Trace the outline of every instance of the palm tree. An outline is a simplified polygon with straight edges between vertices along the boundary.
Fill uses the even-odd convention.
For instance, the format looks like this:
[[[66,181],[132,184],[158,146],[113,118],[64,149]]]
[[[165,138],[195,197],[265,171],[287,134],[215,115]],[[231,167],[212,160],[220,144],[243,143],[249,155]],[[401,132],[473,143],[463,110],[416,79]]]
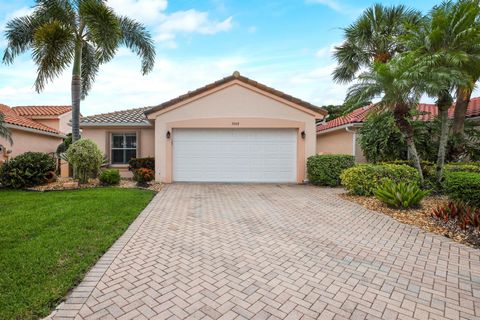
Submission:
[[[438,99],[436,101],[441,122],[441,129],[436,169],[438,183],[442,181],[450,123],[448,112],[453,102],[453,92],[465,90],[472,91],[475,85],[468,68],[478,71],[480,62],[480,28],[474,25],[478,15],[474,2],[461,0],[456,3],[446,2],[434,8],[425,22],[421,27],[417,28],[407,37],[408,45],[412,50],[411,55],[416,62],[416,68],[426,71],[421,75],[419,86],[423,92]]]
[[[346,100],[351,102],[360,101],[371,100],[375,98],[381,98],[380,102],[376,103],[376,107],[380,109],[387,108],[392,110],[395,120],[396,125],[405,136],[409,154],[415,167],[418,171],[423,184],[423,174],[420,159],[416,147],[414,139],[414,130],[411,121],[411,112],[416,106],[421,96],[421,93],[415,80],[418,78],[417,70],[412,69],[413,61],[409,56],[404,57],[398,56],[386,63],[380,62],[374,62],[372,68],[360,74],[357,79],[357,82],[349,88],[347,95]]]
[[[11,144],[13,144],[13,141],[11,137],[11,133],[9,129],[7,128],[4,120],[4,116],[2,112],[0,112],[0,137],[4,138],[5,139]]]
[[[73,142],[80,138],[79,130],[80,100],[85,98],[89,91],[99,70],[100,65],[109,61],[113,58],[119,45],[123,45],[129,48],[141,58],[141,67],[142,75],[150,72],[154,66],[155,51],[151,37],[149,33],[141,23],[124,16],[119,16],[101,0],[37,0],[32,14],[13,19],[7,23],[5,33],[8,44],[3,57],[3,62],[7,64],[13,63],[15,57],[31,49],[33,59],[37,66],[37,77],[35,81],[35,88],[38,93],[43,90],[47,82],[52,80],[58,76],[67,68],[72,66],[71,94],[72,98],[72,126]]]
[[[333,73],[333,77],[334,81],[341,83],[351,82],[362,68],[366,67],[368,68],[372,67],[374,62],[379,63],[386,63],[397,54],[404,51],[405,49],[400,38],[407,28],[417,25],[421,19],[421,15],[418,11],[410,9],[402,5],[386,7],[381,4],[376,4],[365,10],[361,16],[352,24],[344,29],[345,39],[341,45],[335,48],[334,56],[338,63],[338,65]]]
[[[463,138],[466,112],[471,97],[473,84],[475,84],[480,78],[480,64],[471,61],[464,64],[463,68],[469,74],[471,83],[466,87],[458,87],[456,94],[457,98],[456,99],[452,129],[453,133],[461,136]],[[478,34],[480,29],[480,0],[471,0],[465,1],[469,9],[470,14],[469,17],[469,22],[472,22],[469,32]],[[472,41],[464,44],[468,45],[463,49],[470,54],[478,54],[480,47],[478,41]]]

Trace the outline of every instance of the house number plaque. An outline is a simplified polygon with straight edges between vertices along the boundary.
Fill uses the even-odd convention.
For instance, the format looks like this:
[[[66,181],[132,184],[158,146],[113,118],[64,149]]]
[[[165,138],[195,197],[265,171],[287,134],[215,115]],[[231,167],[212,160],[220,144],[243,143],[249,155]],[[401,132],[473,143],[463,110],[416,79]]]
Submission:
[[[239,122],[232,122],[232,126],[239,126]]]

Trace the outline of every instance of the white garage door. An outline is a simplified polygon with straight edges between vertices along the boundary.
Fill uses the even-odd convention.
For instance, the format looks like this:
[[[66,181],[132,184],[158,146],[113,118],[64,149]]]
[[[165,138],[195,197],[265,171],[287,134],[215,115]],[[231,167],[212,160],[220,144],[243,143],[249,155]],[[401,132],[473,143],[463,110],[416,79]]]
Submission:
[[[292,129],[173,129],[173,181],[222,182],[296,182],[296,130]]]

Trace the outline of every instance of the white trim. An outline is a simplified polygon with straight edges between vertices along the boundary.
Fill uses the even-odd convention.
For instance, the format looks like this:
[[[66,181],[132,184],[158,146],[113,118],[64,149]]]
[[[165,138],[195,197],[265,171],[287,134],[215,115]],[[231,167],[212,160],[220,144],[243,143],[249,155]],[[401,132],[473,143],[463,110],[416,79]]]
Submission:
[[[145,123],[131,123],[111,122],[105,122],[103,123],[82,123],[81,122],[80,127],[152,127],[153,125],[149,123],[143,122]]]
[[[353,132],[352,147],[353,151],[352,149],[352,154],[355,158],[356,154],[356,132]]]
[[[328,133],[342,129],[351,128],[349,127],[358,128],[364,125],[362,124],[364,123],[349,123],[351,124],[347,124],[335,127],[320,131],[316,131],[318,132],[315,134],[319,135]]]
[[[66,138],[67,136],[63,134],[57,133],[48,132],[41,130],[38,129],[25,127],[8,123],[6,123],[6,127],[8,128],[20,130],[33,133],[41,134],[45,135],[50,136],[61,138]]]

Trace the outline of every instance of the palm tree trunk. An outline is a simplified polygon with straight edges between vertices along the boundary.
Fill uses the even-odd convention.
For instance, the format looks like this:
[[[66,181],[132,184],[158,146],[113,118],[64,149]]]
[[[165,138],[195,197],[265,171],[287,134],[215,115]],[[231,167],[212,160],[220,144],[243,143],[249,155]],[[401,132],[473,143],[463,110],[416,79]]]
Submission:
[[[80,115],[81,84],[81,64],[82,48],[82,44],[81,40],[78,40],[75,49],[74,61],[73,66],[71,87],[72,109],[72,143],[80,139],[80,131],[79,127]]]
[[[457,97],[454,112],[454,118],[453,122],[452,131],[454,134],[458,134],[463,136],[464,130],[464,126],[466,113],[471,96],[473,90],[467,89],[463,89],[459,88],[457,92]]]
[[[439,146],[437,158],[436,173],[437,182],[441,184],[443,177],[444,165],[445,163],[446,149],[448,141],[449,126],[448,111],[452,104],[453,100],[449,92],[443,92],[439,97],[436,103],[438,108],[441,124],[441,131],[439,141]]]
[[[409,153],[412,159],[413,164],[419,173],[420,179],[421,184],[423,185],[424,181],[423,171],[422,171],[420,158],[418,153],[416,147],[414,140],[414,132],[412,124],[408,121],[409,113],[409,109],[408,105],[404,104],[396,104],[393,111],[395,120],[397,126],[400,130],[406,137],[406,141]]]

